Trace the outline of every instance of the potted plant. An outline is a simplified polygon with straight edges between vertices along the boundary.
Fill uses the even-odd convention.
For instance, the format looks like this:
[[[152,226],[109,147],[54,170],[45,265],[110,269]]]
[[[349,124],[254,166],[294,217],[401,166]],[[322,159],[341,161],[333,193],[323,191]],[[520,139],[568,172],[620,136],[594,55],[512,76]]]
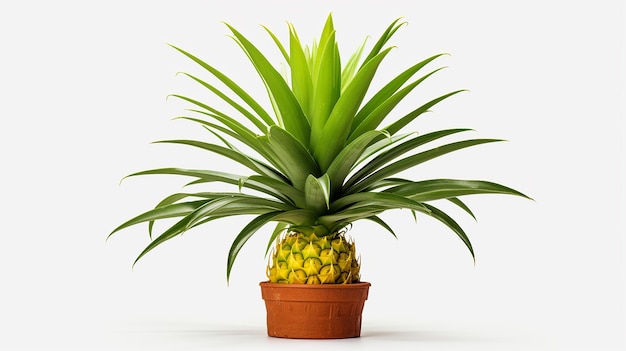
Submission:
[[[220,171],[214,163],[206,169],[163,168],[141,171],[130,175],[181,175],[193,179],[188,185],[198,188],[213,181],[228,184],[234,189],[230,192],[194,191],[167,196],[155,207],[121,224],[110,233],[141,223],[148,223],[152,241],[137,257],[135,262],[162,243],[191,229],[228,216],[253,215],[252,219],[236,234],[228,255],[226,274],[227,281],[240,248],[261,228],[271,223],[275,224],[268,241],[266,255],[270,253],[266,282],[260,282],[267,309],[268,335],[292,338],[335,338],[360,336],[361,314],[370,283],[361,281],[360,264],[353,241],[345,237],[352,223],[361,220],[369,220],[395,236],[392,227],[378,215],[391,209],[405,209],[437,219],[461,239],[473,257],[474,253],[468,236],[455,220],[431,202],[444,199],[473,216],[472,212],[459,197],[475,194],[505,194],[528,197],[512,188],[483,180],[431,179],[414,180],[398,177],[399,173],[446,154],[470,147],[500,141],[496,139],[465,139],[449,142],[441,141],[470,131],[464,128],[439,130],[421,134],[408,129],[409,124],[440,102],[462,91],[453,91],[423,103],[404,115],[395,115],[396,107],[417,86],[440,69],[435,69],[414,79],[417,73],[443,54],[431,56],[402,71],[375,92],[368,91],[378,68],[392,49],[386,43],[404,23],[394,20],[368,51],[365,41],[346,62],[341,60],[332,18],[329,14],[319,38],[310,47],[302,45],[294,26],[288,24],[288,42],[282,42],[270,30],[266,29],[287,64],[288,72],[282,74],[252,42],[230,25],[226,25],[265,85],[272,109],[268,111],[240,85],[216,68],[183,49],[172,47],[202,67],[224,87],[219,88],[197,76],[185,74],[230,107],[230,111],[217,110],[212,104],[181,95],[172,95],[189,103],[193,115],[181,117],[206,129],[211,140],[166,140],[161,143],[182,144],[205,150],[245,166],[250,173],[238,175]],[[180,219],[156,237],[151,236],[154,221],[171,218]]]

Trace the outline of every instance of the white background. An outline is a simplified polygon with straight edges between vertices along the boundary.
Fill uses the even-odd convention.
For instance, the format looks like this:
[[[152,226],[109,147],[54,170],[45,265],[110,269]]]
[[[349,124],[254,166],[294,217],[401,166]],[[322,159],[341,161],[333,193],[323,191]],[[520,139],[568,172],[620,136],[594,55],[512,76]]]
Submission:
[[[3,1],[0,6],[0,145],[1,149],[0,350],[141,350],[377,348],[441,350],[624,350],[624,140],[624,22],[624,4],[618,1],[287,1],[87,1]],[[472,239],[477,255],[476,265],[456,235],[428,218],[418,218],[417,226],[407,212],[391,212],[386,216],[398,234],[398,241],[369,223],[358,223],[352,230],[362,257],[363,279],[372,282],[360,339],[332,341],[302,341],[271,339],[265,335],[264,308],[258,284],[264,277],[264,250],[269,228],[261,231],[242,250],[228,287],[225,278],[226,255],[231,241],[247,218],[220,221],[165,243],[131,268],[132,261],[148,242],[145,226],[128,229],[105,241],[107,234],[117,225],[182,187],[184,178],[154,176],[118,181],[130,172],[157,167],[222,167],[222,160],[189,148],[149,144],[158,139],[204,137],[199,127],[172,119],[189,106],[165,96],[173,92],[199,97],[197,88],[176,71],[200,73],[197,67],[165,44],[170,42],[197,54],[263,98],[258,81],[221,21],[230,23],[279,60],[260,23],[285,39],[287,20],[296,26],[303,41],[310,43],[332,10],[342,51],[350,54],[367,34],[375,39],[394,18],[403,17],[408,22],[389,43],[397,46],[380,72],[379,84],[415,62],[438,52],[451,53],[429,67],[450,66],[417,89],[408,108],[459,87],[471,90],[446,101],[411,126],[421,132],[452,127],[468,127],[477,130],[467,136],[504,138],[509,142],[476,147],[450,155],[412,171],[411,176],[486,179],[509,185],[530,195],[535,201],[503,196],[484,196],[467,199],[479,218],[477,223],[462,214],[457,217]]]

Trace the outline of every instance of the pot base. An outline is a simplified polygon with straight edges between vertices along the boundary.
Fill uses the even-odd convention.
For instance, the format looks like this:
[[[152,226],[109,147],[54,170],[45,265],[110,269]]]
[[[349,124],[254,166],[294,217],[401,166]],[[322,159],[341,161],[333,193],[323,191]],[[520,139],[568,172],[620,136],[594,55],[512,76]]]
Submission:
[[[325,284],[317,285],[295,284],[282,284],[264,282],[260,284],[267,311],[267,334],[272,337],[306,339],[331,339],[359,337],[361,329],[361,317],[364,303],[367,298],[370,283],[364,282],[349,284]]]

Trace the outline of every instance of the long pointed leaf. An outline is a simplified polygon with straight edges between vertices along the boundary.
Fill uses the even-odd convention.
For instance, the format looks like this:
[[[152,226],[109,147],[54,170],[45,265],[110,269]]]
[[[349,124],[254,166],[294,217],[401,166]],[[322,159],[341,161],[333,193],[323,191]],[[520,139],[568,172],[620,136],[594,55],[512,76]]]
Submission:
[[[258,139],[265,143],[266,151],[274,154],[275,162],[280,165],[279,169],[287,175],[294,186],[298,189],[303,190],[306,179],[309,174],[320,175],[319,169],[315,161],[311,156],[307,149],[292,135],[280,127],[273,126],[267,136]]]
[[[359,136],[367,131],[376,129],[394,108],[417,86],[440,69],[433,71],[407,86],[383,101],[377,104],[376,108],[374,108],[372,112],[365,116],[351,134],[350,138],[348,138],[348,142]]]
[[[300,207],[304,206],[305,201],[305,197],[303,192],[286,183],[274,179],[255,175],[253,175],[244,180],[242,186],[246,186],[246,183],[250,183],[254,186],[258,187],[262,186],[268,189],[272,189],[274,194],[281,194],[283,198],[285,196],[291,201],[288,201],[296,206]]]
[[[433,179],[431,180],[419,181],[401,185],[384,190],[387,192],[403,196],[407,196],[417,201],[430,201],[474,194],[503,194],[514,195],[527,198],[529,197],[520,192],[508,187],[493,182],[477,180],[441,179]]]
[[[181,175],[199,178],[193,184],[209,182],[218,182],[240,186],[241,185],[247,188],[265,193],[274,197],[286,203],[291,201],[289,198],[285,197],[283,193],[265,184],[277,184],[271,182],[280,182],[275,179],[259,176],[253,180],[249,179],[253,177],[246,177],[229,173],[206,170],[175,168],[160,168],[136,172],[125,177],[125,178],[143,175]],[[242,184],[241,179],[249,178]]]
[[[283,124],[286,130],[293,134],[295,138],[305,145],[309,145],[310,127],[308,121],[304,115],[302,109],[293,93],[283,78],[262,53],[246,38],[234,28],[230,25],[226,24],[233,34],[235,38],[247,55],[257,70],[260,76],[267,86],[268,92],[275,101],[278,109],[279,119]]]
[[[383,220],[380,217],[376,216],[366,217],[365,219],[372,221],[378,224],[388,231],[389,232],[397,239],[397,236],[391,227]]]
[[[377,141],[364,150],[362,154],[359,158],[355,163],[355,166],[359,165],[367,159],[377,154],[382,152],[383,150],[388,149],[393,146],[397,146],[399,142],[407,138],[408,137],[417,135],[417,131],[413,133],[408,133],[399,135],[391,136],[387,133],[387,138],[378,138]]]
[[[276,240],[281,233],[283,233],[289,228],[289,224],[285,222],[278,222],[268,241],[268,244],[265,253],[266,257]]]
[[[427,211],[421,203],[408,197],[391,193],[361,192],[363,193],[358,193],[347,195],[333,202],[330,208],[331,212],[338,212],[342,209],[348,207],[355,207],[352,205],[365,206],[374,205],[390,209],[396,208],[399,209],[404,208],[422,211]]]
[[[238,235],[233,242],[229,251],[227,263],[227,283],[229,280],[230,274],[235,260],[238,254],[243,246],[248,240],[251,236],[255,234],[259,229],[272,220],[273,216],[274,217],[281,212],[268,212],[270,213],[263,214],[255,218],[248,223],[241,231]]]
[[[399,89],[416,73],[422,68],[437,58],[446,54],[439,54],[430,57],[412,66],[401,73],[393,79],[377,92],[360,110],[356,116],[352,126],[352,131],[354,131],[358,125],[360,125],[366,117],[372,113],[378,106],[389,98]]]
[[[362,56],[368,38],[366,38],[356,51],[352,55],[344,67],[342,71],[341,81],[342,91],[350,83],[357,71],[358,63]]]
[[[277,38],[277,37],[270,29],[265,26],[262,26],[265,30],[270,36],[276,45],[283,56],[284,60],[288,62],[290,61],[290,57],[281,41]]]
[[[217,119],[234,130],[228,135],[238,135],[238,139],[262,156],[273,165],[277,169],[272,169],[272,172],[279,178],[287,181],[286,172],[280,159],[278,159],[276,153],[267,147],[267,141],[262,141],[260,136],[255,135],[244,126],[235,121],[228,119],[222,119],[218,116],[207,114]],[[213,125],[205,120],[184,117],[182,117],[208,126]],[[256,162],[259,164],[264,164],[260,162]],[[203,111],[196,111],[201,113]],[[267,139],[267,136],[263,137]],[[269,170],[271,167],[267,167]]]
[[[409,140],[397,145],[390,149],[380,154],[370,161],[351,177],[346,183],[345,187],[348,188],[352,186],[357,182],[362,180],[372,173],[386,164],[403,155],[408,152],[412,151],[416,148],[425,144],[447,136],[462,132],[469,131],[469,129],[450,129],[446,130],[437,131],[422,135]]]
[[[284,181],[288,181],[283,174],[271,166],[267,164],[263,161],[261,161],[243,152],[236,147],[232,144],[222,135],[213,130],[214,127],[225,134],[229,135],[234,136],[235,139],[240,140],[237,135],[233,132],[227,129],[217,125],[207,123],[207,125],[203,125],[204,128],[214,135],[219,139],[231,150],[243,155],[248,158],[255,168],[262,170],[260,173],[267,175],[268,177],[278,179]]]
[[[329,208],[330,200],[330,187],[331,187],[329,175],[325,174],[317,179],[314,175],[309,175],[306,180],[304,188],[305,197],[306,197],[307,208],[313,209],[320,212],[327,210]]]
[[[312,108],[313,88],[312,75],[310,71],[309,66],[304,49],[297,35],[295,28],[291,25],[289,25],[290,37],[290,55],[289,62],[291,70],[291,78],[292,89],[297,99],[309,121],[309,124],[312,124]]]
[[[186,216],[198,209],[200,207],[208,202],[207,200],[200,200],[198,201],[194,201],[183,203],[172,204],[165,206],[161,206],[143,213],[128,220],[120,225],[111,232],[108,237],[125,228],[141,223],[162,219]]]
[[[225,84],[230,89],[234,92],[245,102],[269,125],[275,124],[275,121],[271,117],[261,106],[261,105],[244,90],[228,77],[221,72],[197,57],[184,50],[173,45],[169,45],[197,63],[208,71]]]
[[[283,212],[276,215],[273,220],[288,223],[292,225],[313,226],[318,215],[316,212],[309,209],[297,209]]]
[[[475,220],[476,220],[476,216],[474,214],[471,210],[463,201],[456,197],[451,197],[453,198],[448,198],[448,200],[456,205],[462,209],[470,215]]]
[[[242,106],[230,98],[228,96],[212,85],[193,75],[186,73],[182,73],[184,74],[200,84],[211,91],[234,108],[244,116],[257,127],[260,131],[264,132],[268,129],[268,124],[258,118],[253,114]]]
[[[460,225],[444,212],[433,206],[428,204],[423,204],[431,211],[430,215],[444,224],[449,228],[456,233],[458,237],[462,240],[470,252],[475,263],[475,256],[473,248],[471,243],[464,230],[459,226]]]
[[[236,200],[233,198],[222,198],[220,199],[212,200],[197,208],[196,210],[189,214],[169,228],[163,233],[151,242],[139,255],[134,261],[133,266],[145,255],[164,242],[186,231],[197,221],[201,220],[204,216],[208,216],[210,212]]]
[[[383,129],[387,130],[391,135],[394,135],[400,130],[411,122],[416,118],[426,112],[432,107],[438,103],[450,97],[466,90],[457,90],[434,99],[424,104]]]
[[[277,171],[263,164],[254,161],[244,154],[240,152],[214,144],[193,140],[161,140],[154,143],[165,143],[187,145],[200,148],[204,150],[210,151],[228,158],[256,172],[261,175],[280,180],[285,178],[282,178]]]
[[[321,141],[323,131],[326,123],[341,94],[341,68],[339,60],[339,55],[335,38],[334,30],[328,37],[324,45],[316,63],[319,67],[314,71],[313,82],[313,100],[311,108],[312,112],[311,135],[310,142],[311,148],[315,148],[316,143]]]
[[[207,110],[208,111],[192,110],[191,111],[200,113],[214,118],[230,128],[235,132],[248,140],[253,140],[256,134],[235,119],[224,114],[218,111],[199,101],[181,95],[173,94],[172,96],[192,103]],[[199,122],[203,120],[196,119],[195,121]],[[195,119],[188,118],[187,119],[193,120]]]
[[[401,23],[397,24],[400,18],[398,18],[391,23],[386,29],[384,33],[383,33],[375,44],[366,58],[363,62],[361,69],[372,59],[379,54],[382,49],[386,43],[393,35],[402,25],[406,24],[406,22]]]
[[[445,145],[410,156],[395,162],[373,173],[358,183],[346,190],[347,193],[356,193],[368,187],[377,181],[398,173],[440,156],[454,151],[473,146],[482,144],[503,141],[498,139],[473,139],[471,140],[466,140]]]
[[[172,205],[181,200],[187,198],[192,197],[208,199],[204,201],[198,201],[198,203],[205,203],[210,200],[226,197],[237,197],[250,196],[239,193],[234,193],[212,192],[201,192],[199,193],[175,193],[166,197],[158,203],[154,208],[157,209]],[[149,221],[149,225],[148,229],[150,238],[152,238],[152,231],[154,223],[157,219],[162,219],[160,218],[156,218]]]
[[[381,136],[385,136],[385,133],[380,131],[371,131],[366,133],[365,133],[348,145],[339,153],[328,168],[327,173],[330,179],[332,194],[338,193],[341,189],[346,178],[364,152],[373,140]]]
[[[323,140],[317,140],[311,143],[315,157],[323,173],[332,162],[332,161],[345,145],[352,121],[365,95],[379,65],[392,48],[388,48],[372,59],[358,72],[351,83],[341,95],[334,107],[320,135],[323,136]]]
[[[318,218],[317,222],[329,228],[333,228],[336,223],[350,223],[373,216],[378,215],[386,210],[386,208],[379,206],[371,205],[369,206],[356,206],[353,208],[349,208],[333,214],[322,216]]]
[[[225,127],[208,121],[197,118],[186,116],[180,116],[173,119],[181,119],[190,121],[195,122],[200,124],[215,135],[219,137],[222,141],[226,143],[224,135],[227,135],[250,147],[254,150],[254,144],[250,144],[248,139],[243,137],[231,129]],[[214,130],[221,132],[219,133],[215,132]],[[191,110],[195,112],[197,111]]]

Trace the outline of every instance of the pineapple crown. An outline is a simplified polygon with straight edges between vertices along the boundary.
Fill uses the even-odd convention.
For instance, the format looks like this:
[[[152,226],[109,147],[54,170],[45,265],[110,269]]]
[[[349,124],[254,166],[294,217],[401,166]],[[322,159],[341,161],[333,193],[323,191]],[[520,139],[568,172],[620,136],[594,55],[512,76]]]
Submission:
[[[435,98],[400,116],[391,114],[397,106],[414,88],[442,68],[435,69],[414,79],[415,75],[444,53],[431,56],[404,70],[367,99],[366,95],[378,68],[393,48],[385,44],[404,23],[397,19],[388,26],[366,55],[366,39],[342,67],[332,16],[329,14],[319,38],[311,47],[303,46],[293,25],[288,24],[289,34],[288,45],[283,44],[269,29],[265,28],[287,63],[288,74],[281,74],[260,50],[232,26],[226,25],[264,83],[273,110],[269,112],[240,86],[216,68],[181,48],[172,47],[202,67],[224,87],[220,89],[195,75],[185,74],[232,107],[232,112],[223,112],[204,102],[177,94],[171,95],[192,104],[194,116],[179,117],[199,124],[219,140],[220,144],[195,140],[165,140],[160,143],[182,144],[202,149],[229,159],[249,169],[251,174],[241,175],[211,169],[160,168],[138,172],[128,176],[155,174],[188,176],[195,179],[187,185],[220,182],[237,187],[239,191],[176,193],[164,198],[156,207],[121,224],[110,235],[132,225],[148,222],[151,241],[134,262],[162,243],[190,229],[215,219],[239,215],[255,215],[236,237],[228,253],[227,280],[240,249],[251,236],[268,223],[275,222],[276,226],[269,239],[268,250],[280,233],[288,229],[324,236],[342,229],[355,221],[365,219],[375,222],[395,236],[394,230],[378,215],[390,209],[407,209],[431,216],[450,228],[464,243],[474,258],[474,251],[466,234],[455,220],[428,202],[445,199],[473,216],[472,212],[459,196],[494,193],[527,196],[511,188],[488,181],[445,179],[413,180],[398,178],[397,174],[445,154],[473,146],[500,141],[496,139],[466,139],[428,148],[429,143],[470,129],[446,129],[419,135],[414,132],[400,133],[410,123],[440,102],[462,91],[457,90]],[[152,239],[153,222],[167,218],[180,218],[177,222]]]

